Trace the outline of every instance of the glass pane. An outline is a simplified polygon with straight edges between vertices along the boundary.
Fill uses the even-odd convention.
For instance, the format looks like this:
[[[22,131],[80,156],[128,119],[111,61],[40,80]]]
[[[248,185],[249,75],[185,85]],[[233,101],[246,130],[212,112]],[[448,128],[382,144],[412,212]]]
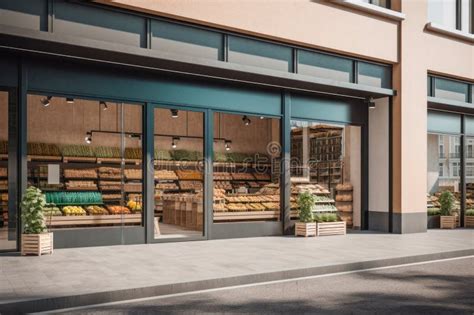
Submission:
[[[358,84],[366,85],[385,88],[391,88],[391,71],[389,67],[373,64],[361,62],[358,62]]]
[[[8,93],[6,92],[0,91],[0,251],[7,250],[16,250],[16,231],[14,226],[9,228],[9,221],[13,219],[9,218],[8,207],[9,198],[8,183]]]
[[[219,113],[214,113],[214,208],[213,219],[215,223],[251,221],[280,221],[280,187],[279,183],[281,147],[280,142],[280,119]]]
[[[466,145],[465,149],[466,163],[465,177],[466,187],[466,201],[465,210],[466,210],[465,214],[469,216],[474,216],[474,137],[465,137]]]
[[[292,49],[288,47],[240,37],[229,36],[229,44],[228,61],[233,63],[271,69],[275,70],[279,70],[287,72],[291,72],[292,68]]]
[[[471,0],[461,0],[461,30],[464,32],[469,33],[470,31],[470,22],[472,18],[474,7],[471,7],[470,1],[471,2],[473,1]]]
[[[361,161],[361,127],[353,126],[331,125],[305,121],[291,120],[291,169],[292,193],[291,197],[292,219],[298,219],[298,206],[297,201],[299,194],[307,191],[314,195],[316,201],[313,210],[314,215],[319,218],[326,217],[335,220],[345,220],[349,227],[361,227],[361,173],[360,169]]]
[[[221,34],[177,24],[173,24],[161,21],[152,21],[152,48],[166,53],[181,55],[186,55],[196,57],[206,58],[214,60],[221,60],[222,56],[223,42]]]
[[[455,29],[456,27],[456,0],[429,0],[428,5],[428,17],[429,21],[440,24],[447,27]]]
[[[204,212],[203,203],[204,169],[203,159],[204,151],[204,141],[203,137],[204,123],[204,114],[200,112],[155,108],[154,116],[155,182],[154,234],[156,239],[196,237],[204,235]]]
[[[371,3],[375,5],[382,6],[380,7],[388,8],[388,1],[386,0],[372,0]]]
[[[428,134],[427,139],[428,144],[427,197],[428,228],[439,228],[439,220],[440,208],[439,197],[443,191],[448,191],[452,192],[455,198],[455,204],[453,213],[459,216],[460,210],[460,176],[461,172],[460,149],[460,137],[438,134]]]
[[[353,76],[352,61],[350,60],[334,56],[300,50],[298,52],[298,73],[300,74],[346,82],[351,82],[352,76]]]
[[[467,102],[468,98],[468,84],[466,83],[449,80],[445,79],[437,78],[435,80],[435,97],[440,98],[463,102]]]
[[[47,223],[52,229],[127,226],[142,226],[141,204],[142,182],[141,158],[142,128],[142,106],[129,104],[104,102],[80,99],[34,95],[28,95],[28,184],[38,187],[45,193],[48,204],[46,209]]]
[[[442,112],[434,111],[428,111],[428,131],[434,133],[446,133],[457,134],[461,133],[461,116],[458,114],[454,114]]]

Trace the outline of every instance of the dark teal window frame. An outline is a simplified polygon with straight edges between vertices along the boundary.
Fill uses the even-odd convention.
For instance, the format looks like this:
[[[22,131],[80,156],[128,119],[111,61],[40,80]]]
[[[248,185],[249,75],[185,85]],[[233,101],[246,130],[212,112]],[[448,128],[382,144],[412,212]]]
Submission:
[[[428,75],[427,84],[427,96],[429,97],[442,99],[436,95],[436,90],[437,82],[443,81],[446,82],[452,82],[456,84],[464,84],[466,91],[464,100],[460,103],[473,104],[474,84],[466,81],[457,80],[449,78],[432,75]],[[459,102],[461,101],[453,99],[449,99],[443,98],[449,101],[454,101]]]

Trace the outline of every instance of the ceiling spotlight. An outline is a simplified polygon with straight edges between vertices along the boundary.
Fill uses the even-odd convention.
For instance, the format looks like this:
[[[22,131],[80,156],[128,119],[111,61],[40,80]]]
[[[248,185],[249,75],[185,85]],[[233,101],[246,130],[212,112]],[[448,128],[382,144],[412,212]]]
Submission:
[[[50,105],[50,102],[52,98],[52,96],[48,96],[46,97],[41,99],[41,103],[42,103],[44,107],[46,107]]]
[[[92,134],[91,132],[87,132],[86,134],[85,141],[87,144],[91,144],[92,140]]]
[[[66,98],[66,102],[69,104],[73,104],[74,103],[74,99],[72,98]]]
[[[180,139],[179,137],[174,137],[173,136],[172,141],[171,147],[174,149],[177,147],[177,141],[181,140]]]
[[[375,102],[373,98],[374,97],[370,97],[368,100],[368,105],[369,109],[375,109]]]
[[[108,109],[108,106],[106,102],[105,101],[101,101],[100,100],[99,105],[103,106],[103,109],[104,111]]]
[[[231,149],[231,141],[229,140],[225,140],[225,149],[226,151],[230,151]]]
[[[263,116],[258,117],[261,119],[259,120],[262,120],[266,117]]]
[[[251,121],[245,114],[242,119],[242,120],[246,126],[250,125],[251,123]]]
[[[172,119],[173,118],[178,118],[178,110],[174,109],[170,109]]]

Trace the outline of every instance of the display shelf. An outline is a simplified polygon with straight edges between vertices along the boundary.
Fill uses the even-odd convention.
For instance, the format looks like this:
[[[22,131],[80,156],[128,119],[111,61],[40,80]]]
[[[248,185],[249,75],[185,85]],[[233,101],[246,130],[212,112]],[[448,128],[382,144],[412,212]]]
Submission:
[[[33,161],[61,161],[62,159],[62,157],[60,156],[50,156],[32,155],[27,155],[27,160],[28,162]]]
[[[63,160],[64,163],[73,163],[77,162],[84,163],[97,163],[97,158],[95,157],[72,157],[64,156],[62,160]]]
[[[273,211],[252,211],[230,212],[214,212],[213,215],[214,221],[234,221],[255,220],[262,220],[279,219],[280,215],[280,210],[275,210]]]
[[[52,227],[67,226],[99,225],[120,224],[140,224],[142,221],[142,216],[141,212],[136,214],[125,214],[103,215],[92,215],[70,216],[52,216],[47,218],[46,221],[47,225]]]
[[[95,202],[89,203],[58,203],[50,202],[50,204],[54,204],[54,205],[59,207],[59,206],[63,207],[64,206],[82,206],[99,205],[104,205],[104,202],[100,203],[93,203]]]

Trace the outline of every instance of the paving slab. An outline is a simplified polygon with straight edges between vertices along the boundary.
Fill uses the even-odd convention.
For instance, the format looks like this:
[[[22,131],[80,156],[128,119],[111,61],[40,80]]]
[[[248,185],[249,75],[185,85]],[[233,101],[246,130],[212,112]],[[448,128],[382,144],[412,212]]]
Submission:
[[[454,230],[430,230],[426,233],[406,234],[351,233],[344,236],[335,236],[312,238],[278,237],[267,237],[154,244],[64,249],[56,250],[52,256],[0,256],[0,311],[36,311],[106,302],[234,285],[294,278],[322,274],[444,258],[474,255],[474,230],[458,229]]]

